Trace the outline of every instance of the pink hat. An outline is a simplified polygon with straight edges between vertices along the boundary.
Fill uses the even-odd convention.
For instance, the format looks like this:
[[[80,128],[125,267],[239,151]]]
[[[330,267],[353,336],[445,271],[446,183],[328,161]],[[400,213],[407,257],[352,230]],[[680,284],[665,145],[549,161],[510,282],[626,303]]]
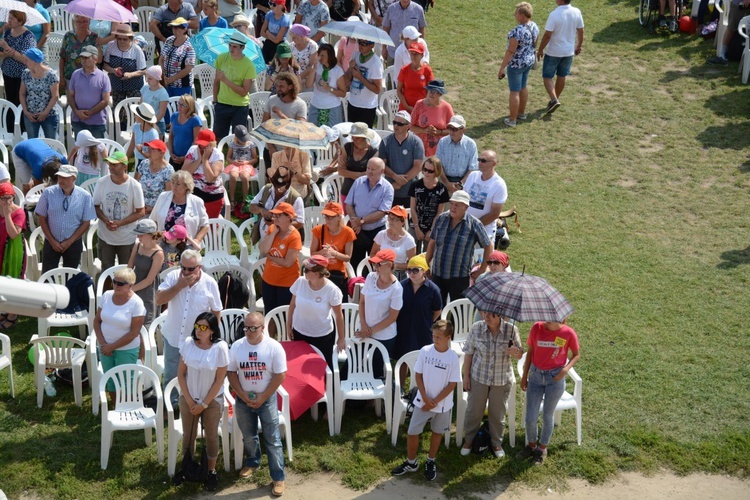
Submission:
[[[308,269],[312,269],[318,266],[327,267],[329,263],[328,259],[324,256],[317,254],[319,255],[313,255],[305,260],[303,264]]]
[[[164,237],[168,239],[179,240],[183,240],[187,238],[188,234],[185,226],[181,225],[175,225],[168,231],[164,232]]]

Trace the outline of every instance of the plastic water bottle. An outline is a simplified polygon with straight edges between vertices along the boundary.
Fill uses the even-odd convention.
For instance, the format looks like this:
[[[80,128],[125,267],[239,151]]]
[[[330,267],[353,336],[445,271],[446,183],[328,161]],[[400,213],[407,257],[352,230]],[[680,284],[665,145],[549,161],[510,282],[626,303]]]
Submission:
[[[48,397],[52,397],[56,396],[56,390],[53,382],[49,376],[45,376],[44,384],[44,388],[45,392]]]
[[[252,401],[256,400],[257,399],[257,395],[254,391],[250,391],[248,395],[249,399]]]

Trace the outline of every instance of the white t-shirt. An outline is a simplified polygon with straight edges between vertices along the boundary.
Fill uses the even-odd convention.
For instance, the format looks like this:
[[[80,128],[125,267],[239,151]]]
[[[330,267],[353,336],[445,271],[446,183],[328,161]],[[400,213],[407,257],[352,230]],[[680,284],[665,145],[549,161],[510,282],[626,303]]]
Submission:
[[[136,209],[145,208],[145,203],[141,184],[129,175],[123,184],[115,184],[111,179],[111,175],[106,175],[97,181],[93,197],[94,205],[99,206],[108,219],[116,221],[128,218]],[[97,232],[99,238],[109,245],[124,245],[133,244],[135,240],[134,229],[137,222],[133,222],[120,227],[115,231],[110,231],[103,222],[98,225]]]
[[[201,272],[200,279],[191,287],[182,288],[169,302],[167,310],[167,318],[161,330],[164,339],[173,347],[180,348],[194,327],[196,317],[203,312],[221,311],[223,308],[216,280],[206,272]],[[179,267],[167,275],[159,286],[158,291],[167,290],[175,286],[181,275],[182,271]]]
[[[363,83],[355,78],[351,83],[349,96],[348,100],[351,105],[359,108],[368,109],[378,108],[378,94],[372,92],[365,87]],[[382,80],[383,76],[383,71],[382,60],[377,54],[373,54],[365,63],[359,63],[360,54],[358,50],[353,53],[351,60],[356,62],[357,66],[363,77],[370,81],[375,80]]]
[[[546,55],[557,57],[566,57],[573,56],[575,52],[576,36],[577,29],[585,28],[582,15],[579,9],[570,5],[560,5],[550,13],[545,26],[545,31],[554,32],[545,50]]]
[[[406,65],[411,63],[410,54],[403,41],[395,50],[394,59],[394,67],[397,68],[395,77],[398,77],[398,71]],[[420,37],[416,42],[424,48],[424,54],[421,61],[424,63],[429,64],[430,56],[426,41]]]
[[[192,175],[196,189],[204,193],[213,194],[218,194],[224,192],[222,175],[218,175],[213,183],[209,183],[206,179],[202,161],[196,170]],[[192,145],[186,154],[185,161],[190,162],[200,159],[201,155],[200,150],[198,145]],[[224,165],[224,154],[217,148],[213,148],[208,162],[212,164],[217,161],[221,161]]]
[[[470,195],[470,206],[467,212],[478,219],[491,212],[492,204],[499,204],[507,202],[507,187],[504,180],[496,173],[488,180],[482,180],[482,171],[474,171],[469,174],[463,188]],[[489,224],[485,225],[486,232],[491,241],[494,241],[496,229],[496,221],[492,220]]]
[[[229,350],[226,342],[222,340],[211,345],[209,349],[203,349],[197,346],[192,337],[187,337],[180,351],[182,359],[188,369],[186,376],[187,384],[191,397],[202,404],[215,381],[217,368],[229,366]],[[219,389],[215,399],[223,406],[223,383]]]
[[[400,264],[408,262],[407,252],[417,246],[412,235],[407,232],[404,236],[397,240],[390,239],[387,233],[387,230],[381,230],[374,238],[374,242],[380,245],[380,249],[390,249],[394,250],[396,254],[396,258],[395,262]]]
[[[342,291],[328,279],[321,289],[316,291],[311,288],[306,278],[300,276],[290,288],[291,293],[295,296],[295,309],[293,317],[292,326],[295,330],[307,336],[314,337],[324,337],[334,330],[334,321],[332,307],[342,305]]]
[[[322,87],[320,84],[322,81],[323,64],[318,64],[316,70],[316,76],[314,86],[314,91],[311,104],[318,109],[332,109],[342,104],[340,98]],[[333,89],[337,89],[337,80],[344,75],[344,71],[338,64],[336,66],[328,70],[328,78],[327,82]]]
[[[264,336],[262,341],[256,345],[251,345],[246,338],[242,338],[231,345],[228,371],[237,373],[243,391],[261,393],[265,391],[274,375],[287,372],[286,354],[280,343],[269,337]]]
[[[365,312],[366,320],[369,325],[374,325],[386,319],[390,313],[390,309],[401,310],[403,303],[403,290],[401,285],[396,279],[391,285],[385,289],[378,288],[377,283],[377,272],[370,272],[366,279],[361,294],[365,296]],[[397,327],[396,322],[392,322],[389,326],[382,330],[375,332],[371,337],[376,340],[388,340],[394,338],[397,332]]]
[[[79,148],[74,161],[74,165],[80,173],[91,175],[106,176],[108,171],[105,159],[108,155],[107,147],[103,144],[99,144],[97,147],[98,153],[98,165],[92,165],[89,156],[89,147],[83,147]]]
[[[428,396],[433,399],[438,396],[449,383],[461,383],[459,360],[457,353],[450,348],[443,352],[437,351],[434,345],[428,345],[421,348],[414,369],[415,373],[421,373],[425,390]],[[448,396],[441,400],[430,412],[437,413],[443,413],[452,409],[453,405],[452,391]],[[424,398],[419,392],[414,404],[421,409],[424,405]]]
[[[102,334],[108,344],[115,342],[130,332],[132,328],[132,318],[146,315],[146,311],[143,302],[139,296],[135,294],[123,305],[115,305],[112,300],[114,291],[108,291],[103,294],[101,305],[100,304],[102,321],[101,328]],[[140,339],[137,335],[130,343],[115,350],[126,350],[138,348],[140,345]]]

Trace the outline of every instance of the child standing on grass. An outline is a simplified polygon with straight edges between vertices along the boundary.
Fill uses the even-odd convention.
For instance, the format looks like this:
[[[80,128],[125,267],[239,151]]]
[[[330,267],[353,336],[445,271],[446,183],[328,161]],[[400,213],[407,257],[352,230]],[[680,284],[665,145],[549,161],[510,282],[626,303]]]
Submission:
[[[526,392],[526,428],[528,445],[517,454],[516,458],[521,460],[531,457],[534,465],[542,465],[547,456],[547,448],[552,436],[554,427],[554,411],[565,389],[565,375],[581,359],[577,333],[563,322],[536,322],[531,329],[527,343],[528,351],[524,365],[521,389]],[[537,443],[539,410],[544,400],[542,435]],[[568,351],[573,357],[568,360]]]
[[[453,403],[453,392],[457,384],[461,381],[458,355],[451,349],[451,340],[453,333],[453,325],[445,320],[439,320],[432,325],[432,336],[434,344],[422,347],[414,367],[414,376],[419,390],[414,402],[415,406],[408,430],[407,445],[407,460],[392,470],[393,476],[418,471],[417,453],[419,445],[419,436],[427,423],[431,423],[432,435],[424,475],[427,480],[432,481],[437,476],[435,460],[443,436],[450,428]]]

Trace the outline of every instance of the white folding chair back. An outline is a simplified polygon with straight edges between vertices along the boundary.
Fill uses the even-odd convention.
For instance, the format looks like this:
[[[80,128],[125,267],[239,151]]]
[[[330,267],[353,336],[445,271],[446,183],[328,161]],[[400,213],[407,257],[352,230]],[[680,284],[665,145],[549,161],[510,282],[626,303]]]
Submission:
[[[52,32],[57,33],[64,34],[75,29],[74,22],[74,16],[65,9],[66,5],[54,5],[47,8],[52,25]]]
[[[149,343],[151,347],[151,354],[149,360],[149,366],[159,377],[161,379],[164,372],[165,366],[163,351],[163,347],[164,341],[162,335],[162,328],[167,318],[166,313],[154,318],[148,328],[148,333]]]
[[[105,145],[107,149],[109,155],[112,155],[115,151],[119,151],[126,155],[126,147],[118,142],[114,140],[108,139],[99,139],[103,145]]]
[[[131,109],[131,105],[137,105],[141,102],[139,97],[134,97],[130,98],[127,98],[118,103],[114,109],[114,132],[112,136],[114,140],[122,146],[127,147],[131,139],[133,126],[135,123],[135,116]],[[124,121],[121,121],[121,115],[124,114]]]
[[[250,271],[253,278],[249,283],[251,287],[251,296],[250,301],[253,306],[255,311],[263,311],[264,307],[262,295],[258,294],[254,284],[255,282],[255,276],[256,272],[260,278],[262,276],[266,261],[265,257],[256,260],[256,261],[251,264]]]
[[[161,464],[164,458],[163,441],[163,409],[161,384],[156,374],[150,368],[135,364],[124,364],[113,368],[105,373],[99,383],[98,387],[101,406],[101,470],[106,470],[113,438],[113,433],[118,430],[144,430],[146,446],[150,446],[152,438],[151,429],[155,430],[156,435],[158,460]],[[156,413],[144,404],[143,391],[150,386],[156,394]],[[106,383],[111,380],[114,384],[116,401],[114,409],[109,409],[107,398]]]
[[[72,372],[75,405],[82,406],[82,377],[81,372],[83,363],[86,358],[87,343],[76,338],[61,336],[41,336],[33,335],[30,342],[34,351],[34,375],[37,392],[37,404],[40,409],[43,403],[45,378],[47,369],[70,368]]]
[[[65,145],[61,141],[49,138],[41,138],[44,142],[57,152],[67,157],[67,149]],[[61,133],[60,138],[64,137]],[[62,112],[63,117],[65,112]]]
[[[64,37],[64,33],[59,33],[53,32],[48,34],[45,46],[45,61],[47,65],[56,70],[59,68],[60,55],[62,46],[62,42]]]
[[[11,397],[15,398],[14,384],[13,379],[12,356],[10,339],[7,335],[0,333],[0,345],[2,348],[0,354],[0,370],[8,368],[10,389]]]
[[[276,340],[280,342],[292,340],[289,335],[290,333],[287,329],[287,322],[289,307],[287,304],[273,309],[264,317],[265,328],[265,332],[270,335],[270,326],[275,324],[276,332]]]
[[[392,371],[387,350],[379,341],[367,338],[360,340],[346,339],[346,351],[348,363],[348,379],[342,381],[338,363],[333,363],[334,383],[335,417],[336,421],[335,430],[336,434],[340,434],[342,418],[346,400],[375,400],[376,415],[380,416],[382,408],[381,402],[385,402],[386,431],[391,433],[392,399]],[[385,380],[374,378],[374,354],[376,350],[380,351],[383,361],[383,371],[385,375]],[[336,345],[333,349],[334,360],[338,354]]]
[[[142,6],[144,7],[139,7],[133,11],[138,20],[139,32],[147,32],[149,29],[149,25],[157,8],[149,6]]]
[[[80,187],[88,192],[93,197],[94,192],[97,182],[101,179],[99,178],[91,178],[83,183]]]
[[[250,94],[250,108],[252,119],[252,128],[256,127],[262,123],[266,104],[270,96],[270,92],[261,90],[263,88],[259,86],[259,91]]]
[[[750,74],[750,34],[749,36],[750,28],[750,16],[745,16],[740,21],[738,28],[738,32],[744,39],[744,46],[743,51],[738,69],[738,73],[742,72],[742,83],[747,85]]]
[[[155,51],[156,47],[155,41],[155,37],[153,33],[146,31],[141,31],[136,33],[137,36],[143,37],[146,43],[145,48],[143,48],[144,55],[147,67],[148,67],[154,64]]]
[[[385,91],[392,90],[396,90],[398,81],[397,80],[400,69],[401,68],[397,68],[393,65],[392,65],[385,68],[383,74],[383,81],[384,83],[383,88]]]
[[[207,97],[200,98],[196,100],[196,111],[198,115],[202,122],[204,128],[212,129],[214,122],[214,117],[213,96],[205,96]]]
[[[108,278],[113,279],[115,273],[128,267],[127,264],[120,264],[109,268],[101,272],[96,279],[96,305],[97,309],[101,306],[101,302],[104,291],[104,285]]]
[[[193,72],[194,76],[198,81],[198,86],[201,92],[200,94],[202,99],[209,97],[213,98],[213,84],[216,71],[214,67],[206,63],[202,63],[194,67]]]
[[[241,236],[238,228],[232,221],[225,219],[209,219],[209,231],[203,239],[204,249],[203,265],[207,267],[214,267],[218,265],[247,265],[247,246]],[[232,236],[236,239],[240,249],[240,257],[237,256],[232,253]]]
[[[358,304],[352,303],[342,303],[342,311],[344,319],[345,338],[355,340],[354,332],[361,329],[359,314],[359,308]]]
[[[5,146],[12,147],[15,143],[20,142],[21,138],[20,133],[20,122],[22,115],[21,108],[4,99],[0,99],[0,140]],[[7,122],[8,116],[12,116],[11,120],[13,125],[10,131],[7,127]]]
[[[234,342],[243,338],[244,336],[244,330],[241,329],[244,327],[244,318],[250,312],[246,309],[228,308],[221,311],[220,336],[230,347]]]
[[[312,105],[311,104],[313,96],[313,92],[309,91],[311,92],[302,92],[298,94],[298,97],[303,100],[306,104],[308,108]]]
[[[330,201],[341,203],[341,191],[344,180],[342,176],[337,173],[334,173],[324,179],[319,190],[316,194],[317,200],[320,205],[323,206]]]
[[[570,368],[566,375],[574,381],[574,390],[572,394],[566,389],[556,406],[555,410],[554,425],[560,425],[563,410],[575,410],[577,441],[578,445],[581,445],[582,437],[582,380],[574,368]],[[520,377],[523,378],[523,370],[526,356],[526,352],[517,363],[517,369]],[[522,428],[525,428],[526,410],[525,402],[523,402],[521,422]],[[540,407],[540,413],[543,409],[544,401]]]
[[[387,90],[379,96],[378,120],[378,124],[377,128],[381,130],[393,130],[392,121],[398,111],[400,100],[396,90]]]
[[[41,227],[36,227],[31,233],[28,240],[28,249],[29,251],[27,263],[27,277],[34,281],[38,280],[42,273],[42,263],[41,254],[45,238],[44,234]],[[33,212],[27,212],[29,220],[33,220]]]
[[[443,309],[441,313],[441,319],[448,320],[452,322],[454,329],[454,335],[453,340],[459,342],[465,341],[468,336],[474,321],[476,310],[475,305],[468,299],[463,298],[449,302]]]
[[[87,288],[88,296],[87,311],[79,311],[75,313],[69,313],[55,312],[51,316],[44,318],[38,318],[38,337],[46,336],[50,328],[57,327],[79,327],[79,337],[84,338],[86,335],[86,328],[89,332],[93,332],[93,322],[95,314],[95,298],[93,284]],[[37,282],[56,284],[64,286],[69,279],[81,272],[79,269],[60,267],[48,271],[40,276]]]
[[[85,249],[85,259],[81,259],[85,262],[85,270],[95,281],[97,276],[102,272],[100,258],[94,255],[94,236],[96,235],[98,228],[98,219],[91,222],[86,234],[84,245]]]
[[[305,208],[304,233],[304,237],[305,245],[309,248],[313,238],[312,233],[313,228],[325,223],[324,215],[322,214],[323,206],[314,206]]]
[[[242,305],[249,309],[251,306],[251,291],[250,283],[252,280],[252,276],[250,270],[239,265],[227,264],[223,264],[212,267],[203,266],[203,271],[210,275],[218,282],[226,272],[230,273],[233,279],[235,278],[241,280],[243,287],[247,290],[249,298],[247,303]],[[249,313],[249,310],[244,311]]]
[[[358,265],[356,271],[356,275],[361,277],[365,276],[364,271],[367,270],[367,274],[374,272],[374,268],[367,257],[361,261]]]

